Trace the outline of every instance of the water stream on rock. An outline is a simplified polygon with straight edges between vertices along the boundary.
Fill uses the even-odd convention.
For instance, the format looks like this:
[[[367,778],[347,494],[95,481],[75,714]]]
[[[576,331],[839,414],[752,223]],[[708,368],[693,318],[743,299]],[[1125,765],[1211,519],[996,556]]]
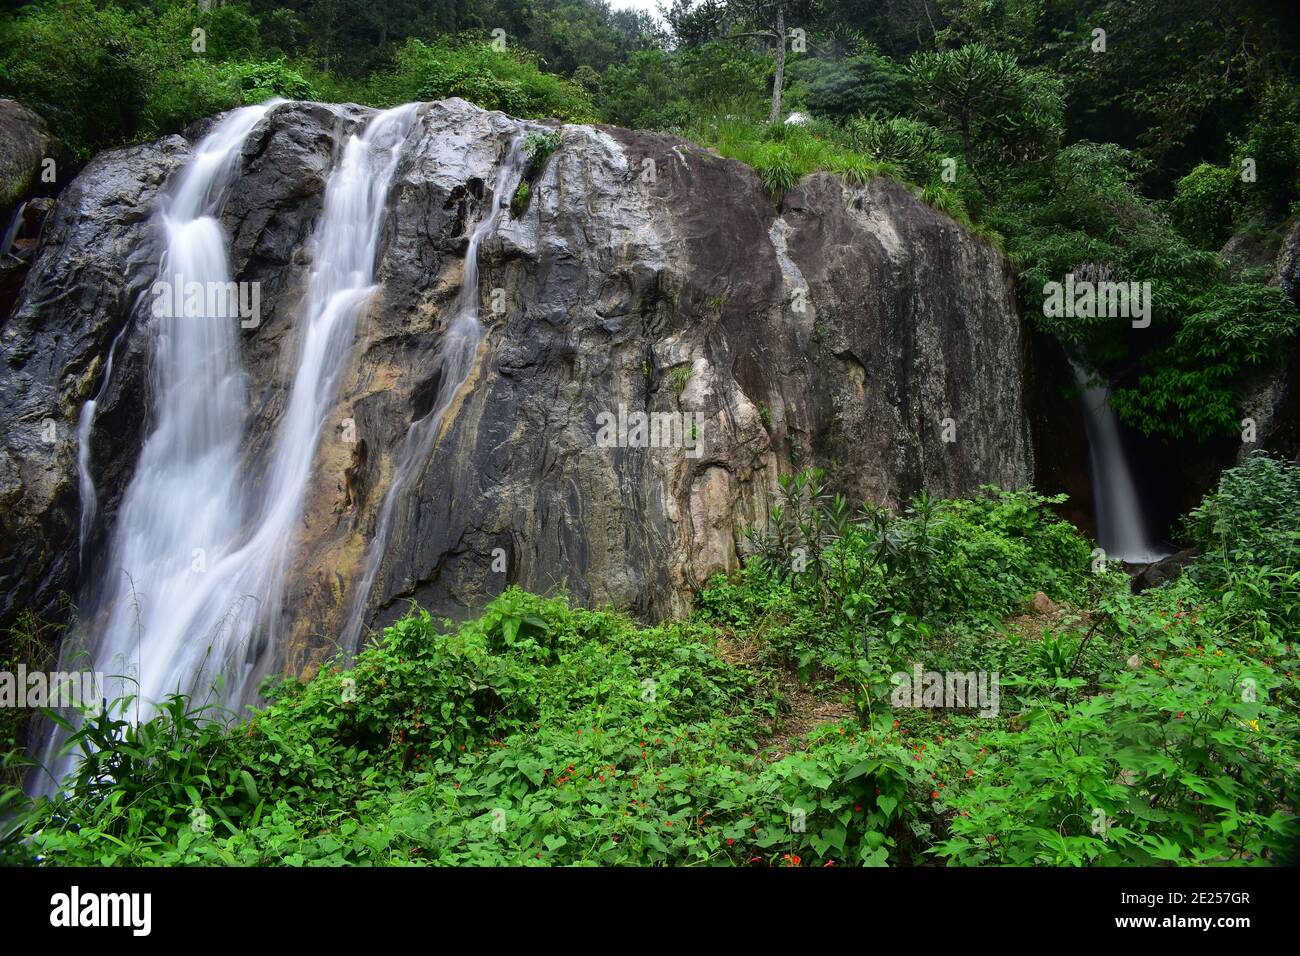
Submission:
[[[430,410],[411,425],[395,460],[394,477],[383,502],[341,640],[342,646],[352,651],[357,648],[369,598],[382,561],[399,501],[404,501],[411,483],[427,465],[443,419],[458,391],[469,375],[481,336],[478,251],[484,239],[496,230],[501,211],[514,193],[510,186],[521,177],[526,164],[520,136],[515,136],[499,168],[489,210],[472,231],[465,255],[463,276],[451,319],[440,345],[435,372],[438,385]]]
[[[1080,389],[1085,428],[1089,446],[1089,474],[1092,482],[1098,542],[1108,559],[1135,563],[1148,563],[1167,557],[1169,553],[1150,532],[1142,509],[1141,500],[1123,445],[1118,419],[1108,402],[1110,389],[1104,384],[1095,384],[1086,369],[1072,359],[1071,365],[1076,383]]]
[[[375,115],[362,133],[348,141],[326,187],[299,334],[300,350],[289,397],[263,471],[255,474],[242,454],[250,405],[239,350],[237,313],[155,318],[151,367],[154,424],[120,508],[107,561],[95,574],[105,580],[102,598],[81,611],[95,670],[107,676],[107,700],[135,693],[134,719],[147,719],[167,694],[182,692],[200,704],[213,699],[230,706],[248,699],[257,665],[274,647],[286,569],[319,441],[353,342],[357,316],[374,290],[374,270],[387,193],[419,105],[410,104]],[[218,217],[246,138],[276,103],[233,111],[198,145],[159,216],[167,241],[159,279],[184,286],[231,282],[227,245]],[[88,447],[94,408],[82,412],[83,448]],[[71,758],[56,763],[61,774],[71,770]]]

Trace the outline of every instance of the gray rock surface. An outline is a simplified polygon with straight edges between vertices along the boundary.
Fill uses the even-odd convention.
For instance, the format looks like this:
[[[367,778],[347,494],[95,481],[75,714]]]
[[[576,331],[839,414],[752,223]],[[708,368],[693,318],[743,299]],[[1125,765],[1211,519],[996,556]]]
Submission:
[[[737,568],[746,526],[764,522],[778,475],[816,464],[845,493],[897,507],[922,487],[944,496],[973,492],[983,483],[1024,486],[1034,467],[1022,391],[1027,348],[1007,262],[999,252],[889,179],[854,188],[827,173],[807,177],[775,205],[750,169],[671,136],[601,127],[563,126],[561,146],[535,178],[530,204],[485,241],[480,253],[484,335],[473,371],[452,405],[430,459],[400,505],[370,602],[369,622],[384,624],[414,600],[453,616],[515,583],[539,590],[563,586],[582,601],[611,603],[650,619],[679,614],[709,576]],[[93,585],[107,532],[148,426],[148,311],[141,294],[156,276],[158,245],[149,217],[162,184],[189,154],[187,138],[174,137],[99,156],[61,196],[47,242],[4,334],[0,378],[0,587],[5,615]],[[459,285],[468,233],[487,207],[498,164],[522,123],[453,99],[424,107],[390,194],[374,299],[360,326],[339,399],[318,453],[285,602],[292,632],[275,665],[299,671],[332,650],[407,428],[429,406],[435,355]],[[340,136],[356,128],[369,110],[294,103],[278,110],[246,147],[243,169],[223,213],[237,279],[262,282],[262,323],[241,337],[253,392],[248,456],[261,454],[281,412],[297,353],[301,295],[311,260],[310,238]],[[598,414],[631,411],[697,414],[702,448],[597,448]],[[101,506],[78,577],[75,423],[81,404],[101,386],[107,349],[120,332],[111,379],[104,388],[91,456]],[[40,441],[45,419],[57,423],[58,441]],[[506,554],[506,571],[492,570],[497,547]]]

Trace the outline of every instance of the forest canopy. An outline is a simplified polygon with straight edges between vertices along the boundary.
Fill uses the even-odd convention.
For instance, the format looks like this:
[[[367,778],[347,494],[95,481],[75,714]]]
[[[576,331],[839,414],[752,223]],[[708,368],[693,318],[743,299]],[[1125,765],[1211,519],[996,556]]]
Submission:
[[[671,131],[754,166],[774,199],[816,169],[831,169],[852,182],[883,174],[908,182],[924,200],[1002,245],[1018,269],[1025,314],[1116,385],[1111,402],[1125,422],[1154,437],[1207,440],[1238,430],[1241,383],[1295,340],[1296,310],[1251,250],[1274,248],[1300,194],[1300,92],[1296,73],[1300,33],[1281,0],[686,0],[660,3],[660,15],[611,8],[605,0],[235,0],[202,4],[185,0],[37,0],[0,19],[0,93],[35,108],[78,155],[172,132],[215,112],[274,96],[385,105],[455,96],[515,115]],[[1072,273],[1150,284],[1151,326],[1137,330],[1114,318],[1043,315],[1044,288]],[[1231,238],[1241,256],[1216,255]]]

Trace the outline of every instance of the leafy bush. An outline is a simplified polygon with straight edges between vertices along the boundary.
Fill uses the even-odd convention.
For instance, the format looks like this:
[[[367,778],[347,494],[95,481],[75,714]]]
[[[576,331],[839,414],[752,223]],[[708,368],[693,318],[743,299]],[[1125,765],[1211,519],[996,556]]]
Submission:
[[[1245,137],[1234,149],[1234,170],[1239,176],[1244,160],[1254,160],[1255,182],[1241,184],[1247,197],[1259,206],[1275,213],[1281,213],[1300,196],[1300,86],[1279,78],[1269,86],[1260,100],[1257,112],[1248,129]]]
[[[944,137],[936,130],[923,122],[907,117],[894,117],[886,119],[875,117],[859,117],[849,121],[846,127],[850,143],[853,148],[878,162],[896,164],[910,181],[927,184],[937,178],[941,171],[941,159],[949,155],[944,146]]]
[[[796,60],[788,66],[788,76],[792,85],[791,102],[801,102],[813,115],[838,120],[846,120],[854,116],[894,115],[904,112],[911,104],[906,74],[891,60],[874,52],[836,60],[805,58]]]
[[[690,106],[682,91],[675,59],[668,52],[660,50],[642,50],[634,53],[626,64],[611,66],[600,79],[600,111],[603,119],[613,124],[636,129],[670,129],[684,126],[688,119]]]
[[[1223,472],[1216,491],[1210,494],[1186,518],[1188,537],[1202,555],[1192,574],[1212,587],[1224,583],[1229,568],[1253,563],[1268,567],[1293,569],[1300,564],[1300,466],[1280,460],[1262,452],[1255,452],[1241,465]]]
[[[82,153],[129,140],[140,128],[145,111],[149,69],[140,52],[140,33],[130,17],[114,6],[99,10],[88,0],[73,0],[64,6],[36,5],[0,22],[0,72],[4,94],[20,100],[45,117],[65,143]]]
[[[318,95],[311,83],[298,71],[280,59],[269,62],[238,63],[235,68],[240,80],[240,86],[245,103],[255,103],[275,97],[281,97],[293,100],[313,100]]]
[[[581,85],[541,71],[531,56],[513,48],[503,51],[494,50],[491,45],[467,39],[460,42],[443,40],[431,45],[411,38],[396,53],[394,70],[378,83],[377,94],[389,105],[415,100],[435,100],[453,96],[460,97],[487,109],[499,110],[518,117],[554,117],[569,122],[585,122],[595,118],[590,96]]]
[[[1175,184],[1175,194],[1170,206],[1171,217],[1184,236],[1197,247],[1218,250],[1230,235],[1238,209],[1237,192],[1240,177],[1233,169],[1201,163]]]
[[[61,798],[28,802],[12,787],[0,794],[9,816],[0,845],[3,862],[61,864],[817,865],[1268,863],[1296,836],[1300,694],[1289,648],[1300,616],[1300,577],[1294,569],[1300,467],[1260,456],[1229,473],[1188,523],[1204,552],[1177,583],[1132,596],[1122,572],[1090,570],[1090,544],[1046,510],[1059,499],[989,489],[976,498],[939,502],[921,495],[900,515],[847,505],[810,472],[783,481],[780,503],[740,575],[711,581],[687,621],[652,627],[511,588],[464,625],[437,622],[416,608],[359,654],[352,669],[329,663],[311,678],[272,687],[274,703],[234,727],[173,697],[154,719],[136,727],[108,711],[72,734],[88,755]],[[890,699],[890,675],[924,661],[925,667],[1001,674],[1001,709],[900,707]],[[786,660],[794,661],[822,700],[851,699],[857,712],[781,744],[769,735],[782,722]],[[1038,635],[1003,624],[1038,589],[1062,603]]]
[[[1293,338],[1300,323],[1295,306],[1280,289],[1256,283],[1219,284],[1187,303],[1188,311],[1169,346],[1148,355],[1144,360],[1150,371],[1140,376],[1136,388],[1115,390],[1110,400],[1120,418],[1151,434],[1204,436],[1237,433],[1240,427],[1238,390],[1241,373],[1248,368],[1264,366],[1278,357],[1279,345]]]

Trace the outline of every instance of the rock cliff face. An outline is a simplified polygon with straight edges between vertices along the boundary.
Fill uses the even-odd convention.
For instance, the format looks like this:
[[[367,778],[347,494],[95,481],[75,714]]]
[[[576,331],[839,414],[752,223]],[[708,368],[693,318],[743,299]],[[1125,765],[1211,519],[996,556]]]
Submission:
[[[601,127],[564,126],[559,148],[535,177],[528,206],[504,220],[479,251],[484,340],[423,468],[399,502],[369,604],[369,623],[390,621],[412,598],[443,614],[480,603],[515,581],[535,590],[564,585],[580,600],[611,603],[650,618],[683,612],[696,585],[737,566],[745,526],[763,522],[778,475],[815,464],[846,494],[896,506],[922,487],[944,496],[972,492],[983,482],[1022,487],[1032,479],[1033,459],[1021,391],[1027,344],[1015,308],[1009,267],[998,252],[888,179],[853,188],[828,174],[812,175],[774,205],[751,170],[670,136]],[[150,217],[169,176],[187,160],[193,140],[177,136],[98,156],[60,197],[47,238],[3,333],[0,403],[0,583],[5,618],[92,585],[103,575],[107,535],[149,426],[149,287],[158,274],[159,241]],[[348,607],[403,438],[437,392],[434,358],[460,283],[468,233],[488,208],[499,162],[524,124],[455,99],[425,106],[407,141],[388,204],[375,291],[352,348],[350,366],[316,459],[284,603],[290,634],[268,666],[302,669],[329,650]],[[275,432],[298,353],[302,294],[313,255],[309,242],[341,138],[365,124],[368,109],[289,103],[273,113],[245,145],[243,170],[222,213],[236,279],[261,283],[261,321],[240,339],[252,387],[247,457],[256,463]],[[600,447],[600,415],[685,413],[696,447]],[[80,407],[98,392],[98,414],[88,451],[100,503],[80,557],[76,425]]]

